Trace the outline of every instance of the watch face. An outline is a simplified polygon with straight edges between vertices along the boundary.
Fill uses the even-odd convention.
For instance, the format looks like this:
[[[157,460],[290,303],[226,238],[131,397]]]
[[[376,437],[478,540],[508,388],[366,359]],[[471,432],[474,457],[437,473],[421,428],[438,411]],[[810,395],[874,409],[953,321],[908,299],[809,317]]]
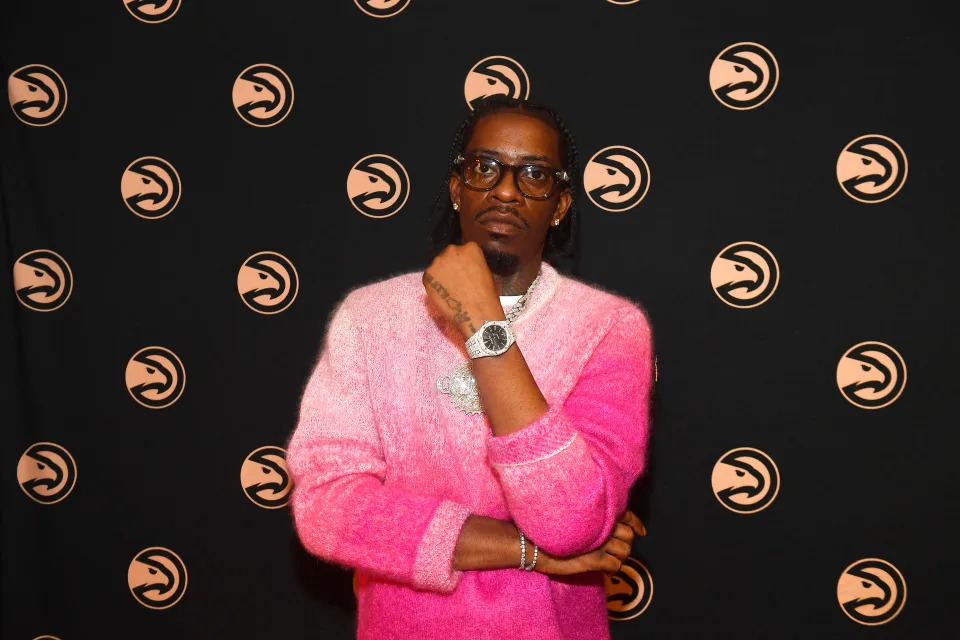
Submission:
[[[484,331],[482,335],[483,344],[488,349],[492,351],[500,351],[507,345],[508,337],[505,328],[500,325],[489,325]]]

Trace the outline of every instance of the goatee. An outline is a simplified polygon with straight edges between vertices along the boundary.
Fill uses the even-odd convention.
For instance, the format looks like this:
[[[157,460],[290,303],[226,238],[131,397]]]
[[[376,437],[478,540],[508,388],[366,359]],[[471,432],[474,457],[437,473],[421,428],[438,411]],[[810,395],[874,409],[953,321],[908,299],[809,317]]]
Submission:
[[[497,275],[506,276],[515,274],[519,265],[519,257],[518,255],[484,247],[481,247],[487,263],[492,273]]]

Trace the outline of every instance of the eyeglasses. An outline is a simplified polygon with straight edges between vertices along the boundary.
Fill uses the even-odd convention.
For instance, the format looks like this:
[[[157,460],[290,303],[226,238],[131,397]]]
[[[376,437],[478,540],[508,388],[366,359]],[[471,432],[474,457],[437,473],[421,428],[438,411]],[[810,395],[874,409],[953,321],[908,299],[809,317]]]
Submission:
[[[506,170],[513,172],[520,192],[526,197],[534,199],[548,199],[558,183],[570,183],[567,172],[553,167],[532,163],[510,165],[488,156],[471,154],[466,157],[458,155],[453,162],[459,168],[465,184],[474,190],[488,191],[494,188],[500,181]]]

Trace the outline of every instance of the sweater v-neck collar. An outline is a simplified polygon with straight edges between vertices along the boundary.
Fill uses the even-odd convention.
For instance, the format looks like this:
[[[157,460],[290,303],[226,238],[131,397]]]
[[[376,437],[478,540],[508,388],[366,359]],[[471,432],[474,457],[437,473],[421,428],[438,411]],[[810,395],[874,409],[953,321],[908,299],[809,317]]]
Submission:
[[[555,267],[554,267],[544,260],[541,260],[541,273],[540,278],[530,295],[524,308],[517,319],[512,322],[514,326],[521,324],[529,317],[535,314],[539,308],[543,306],[555,292],[559,279],[559,275]]]

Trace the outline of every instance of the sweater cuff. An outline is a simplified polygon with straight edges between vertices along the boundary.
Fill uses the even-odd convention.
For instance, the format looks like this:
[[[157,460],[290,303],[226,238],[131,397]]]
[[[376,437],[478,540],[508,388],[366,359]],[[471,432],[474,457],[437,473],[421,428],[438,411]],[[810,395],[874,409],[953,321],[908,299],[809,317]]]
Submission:
[[[427,590],[448,593],[453,592],[462,577],[463,571],[452,569],[453,557],[458,539],[463,526],[471,511],[470,507],[444,498],[436,509],[418,546],[413,572],[414,582]]]
[[[490,462],[498,466],[528,464],[550,457],[566,449],[574,441],[578,434],[562,404],[558,403],[549,407],[547,411],[525,427],[512,433],[501,436],[488,435],[486,442]]]

